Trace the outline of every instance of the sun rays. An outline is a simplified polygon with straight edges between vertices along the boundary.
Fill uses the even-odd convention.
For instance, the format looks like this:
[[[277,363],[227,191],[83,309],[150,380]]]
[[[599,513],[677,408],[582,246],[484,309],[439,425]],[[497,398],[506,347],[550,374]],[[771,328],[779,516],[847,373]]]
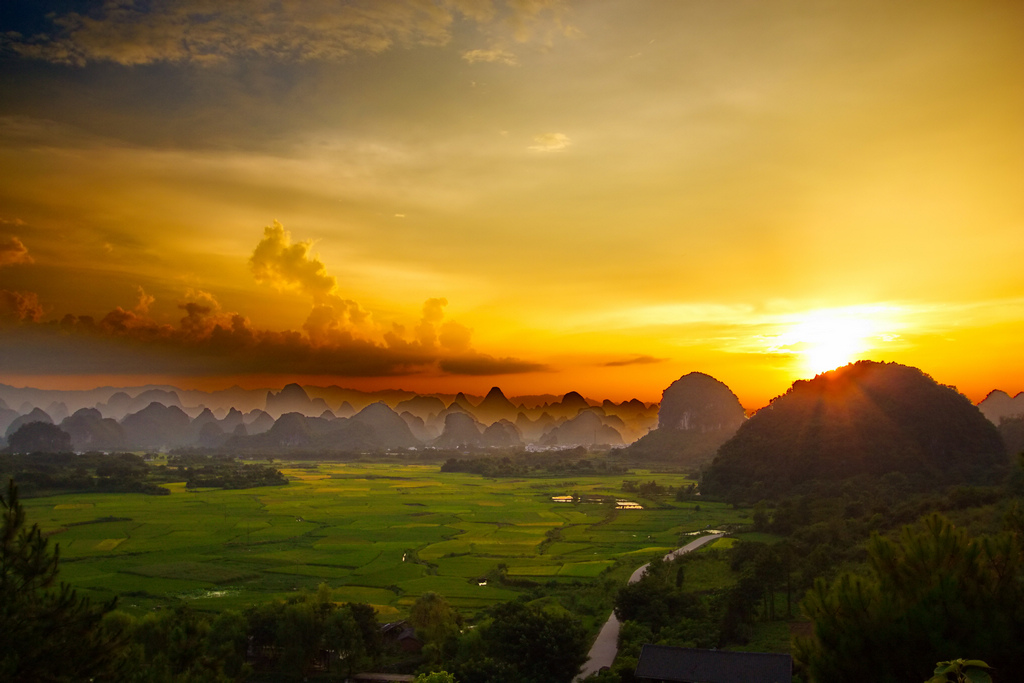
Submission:
[[[884,343],[893,340],[897,335],[892,332],[897,326],[893,319],[895,311],[891,307],[871,306],[811,310],[797,315],[786,323],[786,329],[773,339],[770,350],[779,353],[792,354],[798,358],[797,363],[801,374],[811,376],[839,367],[877,352]]]

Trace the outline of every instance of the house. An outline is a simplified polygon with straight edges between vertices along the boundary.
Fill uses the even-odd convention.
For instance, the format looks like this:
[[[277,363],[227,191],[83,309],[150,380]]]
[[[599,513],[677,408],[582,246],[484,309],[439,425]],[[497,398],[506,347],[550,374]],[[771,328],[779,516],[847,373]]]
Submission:
[[[422,642],[416,637],[415,630],[407,621],[392,622],[381,626],[381,632],[384,637],[385,642],[393,643],[397,645],[400,650],[404,652],[419,652],[422,648]]]
[[[634,675],[638,680],[668,683],[790,683],[792,676],[792,657],[786,654],[739,652],[672,647],[646,644],[642,649]]]

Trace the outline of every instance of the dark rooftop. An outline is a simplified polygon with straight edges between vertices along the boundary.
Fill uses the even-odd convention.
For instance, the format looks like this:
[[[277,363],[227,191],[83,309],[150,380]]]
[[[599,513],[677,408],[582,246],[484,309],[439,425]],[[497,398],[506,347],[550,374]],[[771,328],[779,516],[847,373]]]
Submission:
[[[658,681],[688,683],[790,683],[792,675],[792,659],[788,654],[738,652],[671,647],[647,644],[643,646],[635,673],[636,678]]]

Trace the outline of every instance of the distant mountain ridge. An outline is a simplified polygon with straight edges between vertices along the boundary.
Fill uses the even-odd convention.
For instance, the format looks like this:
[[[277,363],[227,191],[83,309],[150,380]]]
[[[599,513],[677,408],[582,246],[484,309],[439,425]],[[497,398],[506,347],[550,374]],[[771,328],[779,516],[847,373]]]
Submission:
[[[1006,392],[1000,390],[993,390],[977,405],[982,413],[997,426],[1003,418],[1009,418],[1024,417],[1024,391],[1011,398]]]
[[[634,399],[620,403],[591,401],[576,392],[521,401],[506,397],[499,387],[494,387],[482,398],[464,394],[420,394],[399,390],[366,392],[335,387],[312,387],[291,383],[278,390],[248,390],[237,387],[217,392],[182,390],[172,386],[108,387],[85,391],[44,390],[0,385],[0,435],[31,421],[53,422],[69,434],[74,450],[165,450],[184,448],[259,450],[282,448],[375,450],[441,447],[445,444],[479,448],[533,445],[556,448],[598,444],[622,445],[647,432],[657,421],[657,406]],[[477,425],[470,434],[469,424]]]

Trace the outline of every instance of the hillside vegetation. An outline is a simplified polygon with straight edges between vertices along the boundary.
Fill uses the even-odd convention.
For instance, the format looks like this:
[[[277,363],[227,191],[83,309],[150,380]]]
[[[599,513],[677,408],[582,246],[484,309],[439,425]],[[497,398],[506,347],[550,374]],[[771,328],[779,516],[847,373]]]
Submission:
[[[704,492],[750,502],[781,495],[814,481],[834,481],[862,475],[876,477],[895,472],[903,473],[926,489],[954,483],[983,483],[995,480],[1006,473],[1009,461],[999,432],[968,399],[950,387],[940,385],[920,370],[898,364],[860,361],[797,383],[742,425],[733,438],[723,444],[703,479]]]

